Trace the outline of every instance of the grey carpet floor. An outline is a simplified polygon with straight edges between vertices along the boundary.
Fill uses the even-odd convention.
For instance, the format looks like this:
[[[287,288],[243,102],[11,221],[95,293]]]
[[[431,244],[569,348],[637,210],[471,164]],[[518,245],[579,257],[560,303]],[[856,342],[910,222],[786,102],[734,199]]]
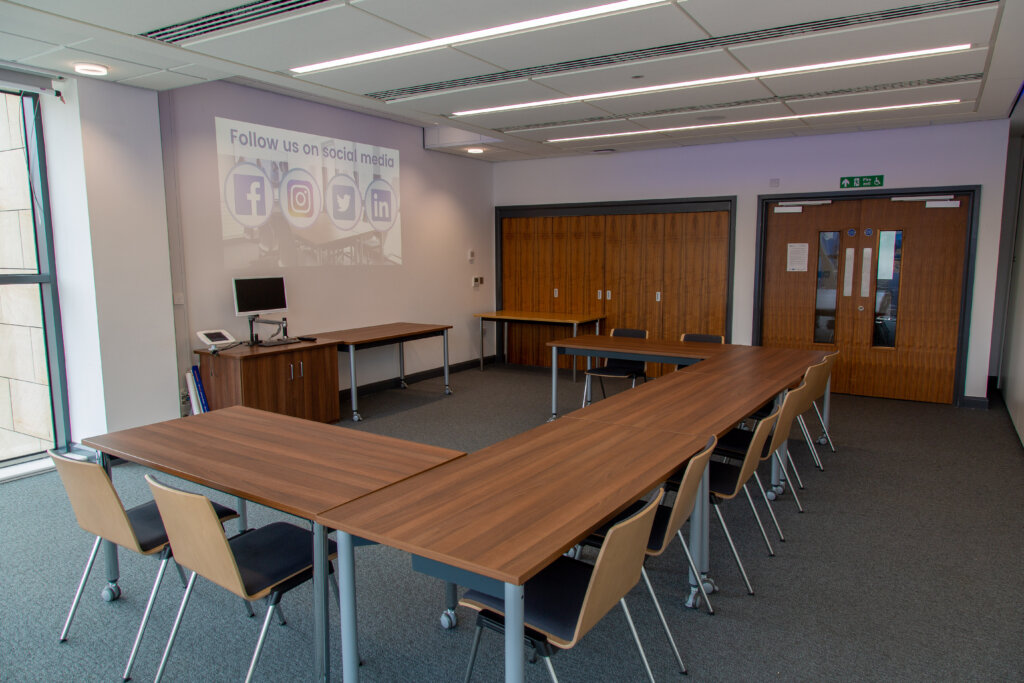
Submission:
[[[685,609],[685,561],[678,546],[647,565],[693,680],[1024,681],[1024,496],[1024,451],[1001,404],[984,411],[835,395],[832,431],[839,453],[821,449],[826,471],[817,473],[795,431],[790,444],[807,488],[800,494],[807,512],[799,515],[788,494],[775,504],[787,541],[769,558],[746,506],[738,499],[722,506],[757,594],[748,597],[716,521],[711,524],[712,572],[720,590],[712,596],[716,615]],[[0,681],[118,681],[157,568],[156,560],[121,552],[122,599],[112,603],[100,601],[105,569],[98,561],[67,643],[56,642],[92,540],[78,528],[55,472],[0,484]],[[413,571],[405,553],[378,546],[356,549],[362,681],[448,681],[462,678],[472,636],[471,613],[459,609],[460,626],[448,632],[439,626],[444,584]],[[543,423],[549,413],[550,375],[545,371],[489,366],[486,372],[471,370],[453,374],[454,395],[444,398],[440,378],[360,397],[361,423],[341,422],[342,426],[471,451]],[[198,583],[166,675],[172,681],[242,681],[258,633],[259,621],[247,618],[240,601],[207,582]],[[621,612],[613,610],[576,648],[553,659],[561,681],[642,681],[645,677]],[[289,624],[272,628],[255,680],[300,681],[312,678],[312,590],[306,585],[288,594],[282,603]],[[166,576],[133,679],[151,681],[183,590],[174,571]],[[638,585],[628,599],[658,681],[679,679],[646,591]],[[503,644],[495,634],[485,633],[473,680],[503,680]],[[141,466],[119,464],[113,478],[126,506],[149,499]],[[578,405],[582,388],[564,376],[558,397],[563,413]],[[332,608],[332,668],[340,681],[338,613]],[[250,525],[286,518],[281,513],[250,504]],[[548,680],[542,664],[527,666],[528,681]],[[213,499],[232,505],[228,496],[207,491]]]

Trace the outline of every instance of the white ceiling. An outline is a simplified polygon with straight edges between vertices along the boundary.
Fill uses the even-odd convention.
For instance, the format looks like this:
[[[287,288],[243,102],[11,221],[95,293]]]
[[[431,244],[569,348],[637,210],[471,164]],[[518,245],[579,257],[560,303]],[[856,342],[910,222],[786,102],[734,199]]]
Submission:
[[[1011,117],[1024,77],[1024,3],[1020,0],[821,0],[667,0],[641,9],[296,77],[289,68],[603,4],[606,0],[185,0],[160,3],[141,0],[0,0],[0,68],[71,74],[74,62],[96,62],[111,68],[103,79],[158,91],[224,79],[423,126],[428,148],[462,155],[470,145],[486,148],[482,158],[496,161],[686,145]],[[502,112],[453,117],[453,112],[909,51],[966,43],[972,48],[957,53]],[[241,6],[248,12],[265,6],[281,12],[171,43],[139,35]],[[958,104],[745,124],[751,120],[920,103],[958,98]],[[625,132],[641,134],[565,142],[548,140]]]

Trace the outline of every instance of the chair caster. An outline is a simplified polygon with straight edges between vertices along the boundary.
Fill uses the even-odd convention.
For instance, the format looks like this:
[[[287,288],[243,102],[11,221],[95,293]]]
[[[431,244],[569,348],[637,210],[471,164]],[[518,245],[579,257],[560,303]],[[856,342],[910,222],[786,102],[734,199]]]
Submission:
[[[785,486],[781,484],[777,484],[779,485],[774,485],[768,488],[766,492],[766,496],[769,500],[773,501],[782,495],[785,491]]]
[[[707,576],[703,576],[703,585],[706,593],[711,594],[717,592],[719,590],[713,579]]]
[[[106,602],[112,602],[118,600],[121,595],[121,590],[117,583],[111,582],[102,590],[101,595],[102,599]]]
[[[443,629],[448,630],[455,628],[458,622],[456,612],[452,609],[446,609],[442,614],[440,618],[440,622]]]

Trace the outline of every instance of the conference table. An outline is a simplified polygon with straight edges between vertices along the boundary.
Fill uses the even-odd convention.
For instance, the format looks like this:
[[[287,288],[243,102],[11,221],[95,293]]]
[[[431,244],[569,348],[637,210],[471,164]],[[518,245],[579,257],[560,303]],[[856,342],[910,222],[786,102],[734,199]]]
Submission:
[[[108,456],[116,456],[195,483],[311,521],[314,539],[314,661],[316,681],[330,680],[328,612],[327,529],[316,520],[319,514],[466,455],[462,452],[367,433],[240,406],[233,407],[83,439],[84,444]]]
[[[550,325],[564,325],[571,326],[573,338],[577,336],[579,325],[595,323],[595,334],[600,334],[601,321],[606,317],[602,314],[550,313],[504,310],[498,311],[474,314],[479,320],[480,332],[480,370],[484,369],[484,321],[494,321],[496,330],[499,323],[504,323],[504,345],[507,359],[507,350],[508,322],[516,322]],[[576,367],[573,363],[573,380],[576,381]]]
[[[483,578],[504,597],[506,608],[505,657],[506,681],[523,681],[524,641],[523,587],[526,581],[634,501],[653,490],[705,445],[710,436],[724,433],[760,405],[799,381],[807,367],[824,356],[821,352],[690,343],[651,342],[650,358],[689,362],[695,365],[518,435],[318,514],[314,521],[337,531],[344,681],[350,683],[359,679],[352,538],[362,537]],[[552,346],[595,351],[605,337],[590,339],[551,341]],[[703,520],[693,519],[690,527],[703,527],[702,561],[707,565],[707,509]],[[643,346],[612,348],[612,352],[643,356]]]

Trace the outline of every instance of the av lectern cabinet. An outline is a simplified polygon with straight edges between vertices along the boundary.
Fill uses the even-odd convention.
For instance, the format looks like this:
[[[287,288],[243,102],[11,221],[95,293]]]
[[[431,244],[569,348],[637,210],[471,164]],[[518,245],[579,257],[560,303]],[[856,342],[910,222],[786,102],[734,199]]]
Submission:
[[[214,354],[207,350],[196,351],[200,357],[200,371],[210,410],[235,405],[240,405],[322,422],[334,422],[340,420],[340,410],[338,376],[338,354],[336,345],[322,346],[300,343],[276,347],[253,347],[241,346]]]

